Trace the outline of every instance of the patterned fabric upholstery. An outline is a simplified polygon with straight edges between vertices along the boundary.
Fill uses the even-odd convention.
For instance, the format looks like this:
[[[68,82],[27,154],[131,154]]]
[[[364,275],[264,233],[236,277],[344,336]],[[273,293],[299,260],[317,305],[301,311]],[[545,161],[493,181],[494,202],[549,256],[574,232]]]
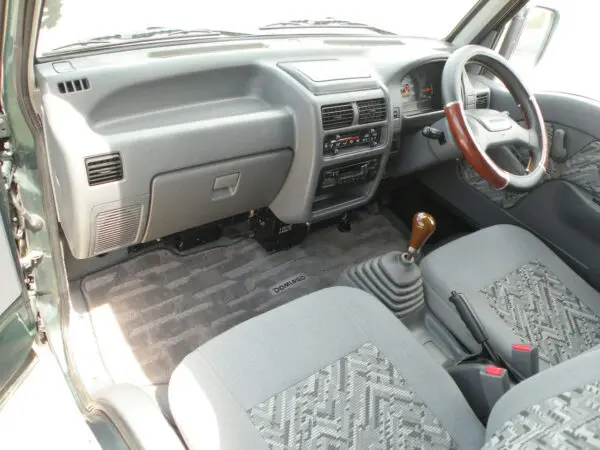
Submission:
[[[534,261],[524,265],[482,291],[487,296],[491,309],[512,328],[513,332],[525,342],[538,345],[541,358],[554,365],[578,355],[600,344],[600,317],[571,292],[541,261]]]
[[[573,183],[596,197],[600,196],[600,141],[592,141],[564,162],[549,161],[548,173],[543,180],[547,181],[559,179]],[[519,192],[508,189],[498,190],[491,187],[487,181],[478,174],[466,160],[461,159],[458,168],[460,176],[475,189],[503,208],[510,208],[516,204],[523,198],[527,196],[528,192]],[[523,154],[516,150],[512,151],[520,160]],[[527,160],[526,156],[524,163],[526,166]]]
[[[374,448],[453,448],[454,444],[449,434],[422,401],[418,398],[392,364],[373,344],[367,343],[339,360],[249,410],[248,414],[252,422],[271,448],[331,448],[340,449],[355,448],[359,449]]]
[[[540,404],[533,406],[522,412],[502,426],[485,445],[483,449],[502,448],[510,449],[517,448],[554,448],[567,449],[600,448],[600,382],[585,385],[583,388],[573,390],[545,400]]]

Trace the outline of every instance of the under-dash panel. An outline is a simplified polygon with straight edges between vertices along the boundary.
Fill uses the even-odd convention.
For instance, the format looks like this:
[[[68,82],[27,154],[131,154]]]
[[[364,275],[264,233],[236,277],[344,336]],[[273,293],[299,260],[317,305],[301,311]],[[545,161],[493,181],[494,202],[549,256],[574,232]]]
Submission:
[[[237,64],[226,67],[201,67],[197,64],[184,71],[182,65],[158,59],[144,69],[134,60],[104,66],[100,64],[89,69],[69,74],[69,80],[83,78],[89,80],[87,89],[67,94],[61,92],[58,83],[66,83],[65,76],[45,69],[46,82],[41,81],[46,136],[53,169],[52,175],[61,225],[72,254],[77,258],[84,258],[136,244],[141,241],[159,237],[254,208],[268,205],[278,193],[291,166],[295,136],[293,111],[288,107],[265,98],[256,82],[267,73],[252,64]],[[71,63],[76,69],[85,65],[78,60]]]

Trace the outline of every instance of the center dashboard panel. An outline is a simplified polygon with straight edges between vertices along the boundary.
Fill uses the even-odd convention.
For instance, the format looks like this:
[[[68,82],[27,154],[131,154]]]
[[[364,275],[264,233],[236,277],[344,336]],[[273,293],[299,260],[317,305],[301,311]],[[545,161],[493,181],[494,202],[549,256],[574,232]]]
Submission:
[[[321,106],[321,123],[323,132],[322,147],[322,166],[312,207],[312,218],[317,220],[363,204],[370,200],[374,193],[383,173],[382,160],[387,160],[389,152],[389,101],[385,91],[381,90],[378,97],[339,104]]]
[[[389,154],[391,122],[389,95],[385,86],[378,78],[373,68],[369,67],[364,60],[329,59],[325,60],[279,64],[282,68],[314,95],[317,110],[316,139],[307,144],[318,151],[297,149],[295,158],[312,158],[316,169],[306,181],[309,187],[307,208],[301,219],[296,215],[299,211],[289,215],[287,211],[289,204],[279,204],[277,198],[271,206],[272,211],[284,221],[295,222],[302,220],[310,222],[321,220],[367,203],[373,196],[383,174],[385,163]],[[281,191],[285,195],[286,183]]]
[[[279,220],[289,224],[311,223],[337,215],[370,202],[385,173],[397,121],[395,106],[400,105],[403,116],[439,108],[439,82],[431,66],[415,69],[400,83],[387,77],[381,61],[369,58],[367,47],[310,46],[294,50],[229,44],[223,49],[202,44],[180,52],[139,49],[104,55],[91,55],[66,61],[72,70],[62,73],[50,62],[36,65],[36,74],[42,95],[43,116],[60,224],[74,257],[85,258],[143,242],[267,206]],[[396,74],[415,57],[407,54],[404,63],[393,60],[402,45],[386,47],[385,65]],[[67,93],[59,87],[76,80],[87,89]]]

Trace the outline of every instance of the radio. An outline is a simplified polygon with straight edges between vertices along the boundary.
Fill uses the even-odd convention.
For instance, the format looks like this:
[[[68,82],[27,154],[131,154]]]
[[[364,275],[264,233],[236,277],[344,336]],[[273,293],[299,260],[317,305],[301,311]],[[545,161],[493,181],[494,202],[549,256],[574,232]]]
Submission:
[[[342,186],[354,185],[368,182],[376,178],[380,162],[380,158],[379,157],[357,162],[349,163],[329,168],[325,168],[321,172],[317,193],[321,193],[329,189]]]
[[[337,155],[340,151],[359,146],[368,146],[372,147],[377,145],[380,143],[381,133],[381,127],[374,127],[376,128],[361,129],[356,131],[343,133],[332,135],[328,135],[324,138],[323,147],[323,155]]]

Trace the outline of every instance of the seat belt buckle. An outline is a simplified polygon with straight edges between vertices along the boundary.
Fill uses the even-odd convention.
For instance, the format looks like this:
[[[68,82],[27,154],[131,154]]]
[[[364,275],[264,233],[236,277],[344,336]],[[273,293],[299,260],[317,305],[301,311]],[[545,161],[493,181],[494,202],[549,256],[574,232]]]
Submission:
[[[476,362],[465,362],[447,368],[448,372],[479,419],[484,423],[486,422],[492,409],[495,404],[512,386],[508,370],[490,363]]]
[[[502,396],[510,389],[511,385],[508,371],[504,368],[493,365],[487,365],[481,369],[480,374],[481,386],[490,412],[494,405],[499,399]]]
[[[511,364],[515,370],[519,372],[524,379],[531,377],[539,372],[539,348],[528,344],[512,344]]]

